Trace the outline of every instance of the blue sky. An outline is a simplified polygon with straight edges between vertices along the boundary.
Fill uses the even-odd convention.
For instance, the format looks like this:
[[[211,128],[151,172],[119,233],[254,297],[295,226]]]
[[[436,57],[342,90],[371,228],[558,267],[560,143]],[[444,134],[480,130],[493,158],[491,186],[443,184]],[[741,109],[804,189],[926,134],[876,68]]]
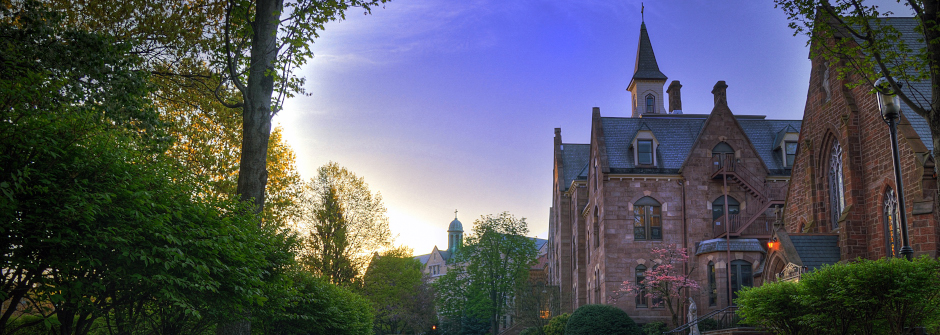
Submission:
[[[291,99],[274,121],[284,128],[287,141],[298,155],[298,166],[304,179],[314,176],[316,168],[332,160],[365,178],[371,189],[383,195],[397,243],[413,247],[416,254],[428,253],[435,244],[446,249],[446,230],[456,208],[466,231],[479,216],[507,211],[528,220],[531,236],[546,237],[551,194],[553,129],[560,126],[565,143],[588,143],[591,107],[600,107],[602,116],[630,116],[630,95],[626,89],[633,71],[641,18],[639,1],[498,0],[395,0],[367,15],[352,10],[345,21],[330,23],[311,47],[316,56],[301,69],[311,96]],[[661,71],[681,84],[684,113],[709,113],[713,104],[710,90],[717,80],[727,81],[729,105],[735,114],[765,115],[770,119],[801,119],[811,70],[804,36],[794,37],[781,10],[770,1],[736,0],[666,0],[645,2],[645,20]]]

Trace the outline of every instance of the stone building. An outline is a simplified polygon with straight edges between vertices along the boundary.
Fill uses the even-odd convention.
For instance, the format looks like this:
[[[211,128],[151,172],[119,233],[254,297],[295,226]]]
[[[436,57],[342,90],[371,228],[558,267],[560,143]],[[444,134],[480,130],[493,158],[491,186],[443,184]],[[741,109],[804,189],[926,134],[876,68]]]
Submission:
[[[596,303],[613,304],[623,309],[638,323],[670,320],[670,313],[645,297],[633,295],[616,297],[623,283],[642,281],[645,271],[662,262],[651,253],[652,248],[674,245],[688,249],[689,261],[683,266],[703,289],[692,293],[701,314],[726,307],[738,288],[758,284],[766,259],[766,241],[770,238],[776,215],[783,204],[801,126],[799,120],[771,120],[763,116],[734,115],[729,107],[726,82],[718,81],[712,88],[715,103],[711,106],[694,106],[682,112],[679,81],[672,81],[667,88],[668,101],[662,91],[668,77],[659,69],[646,26],[641,23],[634,75],[627,86],[632,96],[632,114],[627,117],[602,116],[599,108],[593,108],[590,122],[591,132],[589,143],[564,143],[560,127],[555,129],[553,197],[549,223],[548,277],[551,285],[560,286],[561,312],[570,312],[582,305]],[[711,110],[709,114],[691,114],[687,112]]]
[[[445,250],[441,250],[435,245],[431,253],[422,255],[415,256],[424,266],[424,272],[430,276],[431,283],[435,281],[437,277],[446,274],[450,263],[448,262],[463,243],[463,231],[462,223],[457,219],[455,210],[455,219],[450,223],[447,231],[448,237],[448,248]]]
[[[893,159],[888,125],[882,120],[872,85],[849,86],[859,78],[852,76],[840,81],[837,70],[845,63],[830,64],[821,56],[811,57],[812,69],[802,128],[784,215],[785,229],[779,230],[776,237],[781,243],[780,249],[771,251],[765,280],[790,279],[823,264],[860,258],[898,257],[901,243]],[[934,148],[927,122],[902,103],[902,118],[898,127],[900,158],[910,239],[915,255],[926,254],[936,258],[938,250],[938,215],[936,209],[937,182],[931,153]],[[914,18],[882,18],[876,22],[893,25],[901,34],[910,49],[917,50],[924,47],[922,35],[914,30],[917,24]],[[929,82],[906,82],[904,89],[912,96],[928,101],[931,91]]]

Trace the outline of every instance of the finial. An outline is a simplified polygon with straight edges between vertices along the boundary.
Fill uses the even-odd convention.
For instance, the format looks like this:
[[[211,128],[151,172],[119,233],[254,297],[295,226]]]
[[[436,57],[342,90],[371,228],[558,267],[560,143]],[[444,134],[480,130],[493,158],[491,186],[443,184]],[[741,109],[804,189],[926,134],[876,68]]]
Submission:
[[[458,212],[455,208],[455,219],[457,219],[457,212]]]
[[[641,3],[641,22],[645,23],[645,17],[644,13],[645,7],[642,1]]]

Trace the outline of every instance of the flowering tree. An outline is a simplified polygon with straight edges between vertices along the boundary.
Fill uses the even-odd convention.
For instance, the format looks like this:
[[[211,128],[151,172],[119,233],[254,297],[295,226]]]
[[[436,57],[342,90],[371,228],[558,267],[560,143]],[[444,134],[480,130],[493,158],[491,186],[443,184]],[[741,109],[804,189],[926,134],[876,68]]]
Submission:
[[[679,326],[679,316],[681,312],[681,308],[684,304],[683,295],[699,288],[698,283],[689,277],[694,268],[683,274],[682,266],[688,261],[687,249],[674,245],[659,247],[652,248],[655,264],[645,272],[641,282],[625,281],[611,300],[615,302],[618,298],[628,295],[632,296],[640,295],[651,300],[653,306],[665,306],[671,314],[673,325]]]

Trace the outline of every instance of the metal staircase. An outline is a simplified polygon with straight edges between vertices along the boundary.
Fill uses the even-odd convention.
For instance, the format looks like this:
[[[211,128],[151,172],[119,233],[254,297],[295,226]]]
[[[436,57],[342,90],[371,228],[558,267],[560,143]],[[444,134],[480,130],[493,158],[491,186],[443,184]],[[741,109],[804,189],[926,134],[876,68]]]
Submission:
[[[759,178],[744,167],[738,167],[739,163],[732,154],[717,154],[712,157],[714,170],[711,179],[719,179],[725,177],[730,181],[735,183],[757,200],[756,206],[749,206],[747,213],[726,215],[713,221],[731,225],[730,230],[730,236],[755,235],[769,237],[772,224],[764,214],[770,207],[784,204],[785,194],[769,194],[764,184],[763,178]],[[728,233],[725,227],[713,224],[714,233],[716,238],[721,237]],[[764,216],[764,227],[757,226],[751,227],[757,221]]]

